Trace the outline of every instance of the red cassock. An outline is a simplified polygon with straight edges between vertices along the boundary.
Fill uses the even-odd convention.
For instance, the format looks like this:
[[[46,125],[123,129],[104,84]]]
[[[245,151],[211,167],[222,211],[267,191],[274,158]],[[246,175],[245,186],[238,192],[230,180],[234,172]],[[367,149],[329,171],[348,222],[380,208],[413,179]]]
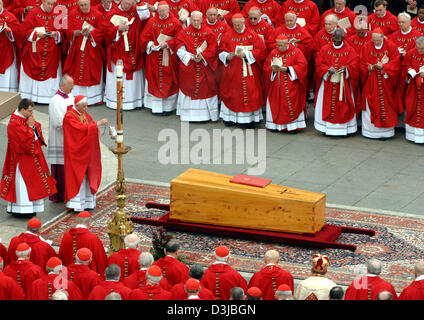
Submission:
[[[65,203],[77,195],[86,174],[87,174],[92,195],[96,193],[100,184],[102,170],[100,149],[99,140],[99,134],[97,124],[87,112],[81,114],[72,106],[68,106],[68,109],[64,117],[63,122],[65,171],[65,178],[66,182],[65,191]]]
[[[248,13],[250,8],[255,6],[259,8],[262,14],[266,14],[270,19],[274,26],[278,24],[277,20],[277,16],[279,12],[281,6],[280,5],[277,1],[273,0],[268,0],[261,2],[257,0],[249,0],[245,5],[242,10],[242,12],[243,16],[248,17]]]
[[[396,46],[397,47],[401,47],[407,51],[411,50],[411,49],[415,48],[415,42],[417,38],[421,36],[421,33],[417,30],[413,28],[412,27],[410,32],[406,34],[402,34],[402,33],[400,29],[396,31],[389,36],[388,37]]]
[[[411,26],[415,29],[419,31],[421,35],[424,35],[424,22],[420,22],[417,16],[411,20]]]
[[[296,27],[292,29],[289,29],[284,25],[276,28],[270,38],[269,43],[269,50],[276,49],[276,43],[275,41],[278,35],[282,34],[288,37],[289,41],[291,40],[293,45],[301,50],[306,60],[309,61],[313,51],[313,38],[306,29],[302,27],[298,24],[296,24]]]
[[[230,292],[233,287],[241,287],[246,293],[247,287],[247,283],[245,279],[235,270],[230,266],[226,264],[219,263],[211,265],[207,270],[206,268],[204,275],[201,280],[201,285],[206,288],[210,290],[214,295],[217,300],[229,300],[231,295],[230,296]]]
[[[0,244],[0,257],[4,258],[3,259],[3,264],[4,268],[6,266],[8,262],[8,257],[7,259],[8,254],[8,250],[7,249],[1,242]]]
[[[388,282],[377,276],[368,277],[370,276],[364,276],[359,279],[354,281],[346,290],[344,300],[377,300],[378,293],[385,291],[389,291],[393,296],[393,300],[398,300],[397,294],[393,286]]]
[[[262,300],[275,300],[275,293],[280,285],[284,284],[289,285],[293,294],[294,288],[294,281],[292,275],[287,271],[277,266],[273,265],[269,265],[253,275],[248,284],[248,288],[253,287],[258,287],[262,292]]]
[[[13,0],[13,3],[8,4],[7,6],[4,2],[4,7],[5,7],[11,12],[12,12],[19,21],[22,22],[23,18],[27,16],[29,12],[24,16],[24,9],[27,7],[37,7],[41,5],[42,4],[42,0]]]
[[[266,91],[270,106],[274,124],[286,124],[296,120],[304,109],[306,104],[306,92],[308,65],[306,60],[299,48],[289,45],[289,47],[285,52],[281,52],[278,48],[272,50],[264,64],[264,68],[266,79]],[[271,81],[272,70],[271,63],[274,58],[281,58],[283,66],[292,67],[296,74],[298,79],[294,81],[289,80],[289,74],[284,72],[278,72],[275,77],[274,81]]]
[[[362,51],[363,46],[368,42],[371,41],[371,32],[367,32],[365,36],[363,37],[361,37],[356,33],[349,37],[346,41],[354,48],[358,55],[360,55]]]
[[[171,290],[172,300],[186,300],[188,297],[184,287],[185,285],[182,283],[178,284],[176,284]],[[200,300],[216,300],[213,293],[208,289],[204,287],[201,286],[201,289],[198,294]]]
[[[297,3],[293,0],[288,0],[282,4],[277,18],[279,25],[284,24],[284,15],[289,11],[294,11],[298,18],[304,18],[306,23],[305,27],[313,37],[317,32],[320,24],[320,14],[317,5],[313,1],[309,0],[305,0],[301,3]]]
[[[223,72],[220,84],[220,98],[225,104],[225,106],[233,112],[254,112],[261,108],[264,103],[264,92],[263,94],[264,85],[261,73],[263,60],[266,59],[267,52],[265,44],[255,32],[244,26],[244,31],[239,33],[232,29],[225,33],[222,38],[218,50],[218,55],[222,52],[235,53],[236,46],[250,46],[254,47],[251,51],[256,61],[252,65],[245,65],[246,77],[243,73],[243,60],[236,56],[231,60],[227,66],[223,68]]]
[[[207,45],[206,49],[201,53],[207,64],[207,66],[205,66],[202,59],[198,64],[194,61],[190,61],[187,67],[180,59],[178,60],[179,68],[179,86],[184,95],[189,96],[192,100],[205,99],[218,95],[218,90],[216,80],[214,73],[218,66],[217,49],[217,42],[215,37],[211,30],[206,25],[201,25],[200,29],[196,29],[191,25],[186,28],[181,30],[177,35],[176,40],[176,50],[184,46],[187,51],[195,55],[197,51],[196,50],[206,41]]]
[[[80,289],[83,300],[87,300],[88,296],[94,287],[103,283],[103,281],[96,271],[91,270],[88,265],[72,264],[67,267],[68,280],[70,280]]]
[[[224,20],[228,23],[231,24],[231,20],[232,16],[233,15],[240,12],[240,8],[239,4],[237,0],[209,0],[207,1],[205,0],[199,4],[197,4],[204,16],[206,16],[206,11],[211,7],[213,7],[230,12],[223,16]]]
[[[343,72],[344,89],[341,101],[339,96],[340,92],[341,84],[332,82],[330,75],[324,82],[323,103],[322,120],[335,124],[340,124],[347,123],[353,119],[356,115],[356,105],[351,95],[356,93],[359,77],[359,57],[353,48],[345,41],[340,49],[334,48],[333,44],[329,44],[323,47],[317,56],[316,63],[316,70],[317,88],[320,84],[323,77],[328,71],[331,66],[337,70],[346,65],[349,77],[350,78],[346,79],[346,72]]]
[[[410,80],[409,84],[407,84],[403,105],[405,109],[405,123],[416,128],[424,128],[424,122],[422,116],[424,101],[424,90],[423,79],[419,74],[414,78],[409,78]],[[416,48],[414,48],[407,53],[403,59],[401,80],[400,84],[405,83],[408,76],[408,70],[412,68],[416,73],[420,72],[420,67],[424,66],[424,55],[419,54]]]
[[[381,28],[385,36],[387,36],[393,33],[399,29],[398,21],[397,17],[387,10],[386,9],[386,14],[385,16],[381,18],[379,17],[374,13],[369,16],[368,17],[368,26],[371,31],[379,27]]]
[[[165,290],[161,287],[158,285],[143,285],[143,286],[139,288],[132,291],[129,300],[171,300],[172,296],[170,292]]]
[[[66,7],[67,11],[68,9],[67,13],[70,14],[74,8],[78,7],[78,1],[76,0],[57,0],[55,4],[55,6],[61,6],[59,5]]]
[[[394,94],[397,84],[400,65],[400,55],[395,45],[388,40],[384,40],[383,45],[381,49],[376,49],[372,41],[368,42],[363,48],[360,58],[360,67],[362,86],[363,88],[361,106],[362,104],[362,110],[365,110],[365,99],[367,99],[371,114],[371,121],[376,127],[385,128],[390,128],[396,126],[398,122],[397,114],[401,108],[395,99]],[[383,69],[379,70],[375,67],[370,73],[368,70],[368,64],[374,65],[384,57],[388,57],[388,62],[384,64]]]
[[[130,275],[138,271],[140,268],[138,260],[141,252],[136,249],[125,249],[125,248],[118,251],[112,254],[108,259],[108,265],[115,264],[119,266],[121,270],[121,282]]]
[[[346,29],[347,35],[346,33],[346,38],[355,33],[356,32],[355,30],[354,23],[356,16],[356,14],[346,6],[342,12],[337,12],[334,7],[324,12],[321,16],[320,26],[319,29],[320,29],[324,28],[324,25],[325,17],[330,14],[335,14],[339,20],[345,19],[346,18],[348,19],[351,26],[352,27],[350,27]]]
[[[105,300],[106,296],[113,292],[120,294],[122,300],[129,300],[131,293],[131,289],[128,288],[118,281],[104,281],[103,283],[93,288],[88,297],[87,300]]]
[[[66,35],[66,42],[67,52],[63,69],[63,73],[71,76],[74,80],[74,84],[80,86],[91,86],[101,84],[102,64],[98,62],[105,60],[105,54],[103,50],[102,43],[101,24],[103,20],[101,13],[94,8],[91,8],[90,13],[84,14],[78,6],[72,10],[68,20],[68,28],[65,33]],[[90,33],[96,44],[95,48],[88,37],[86,40],[84,51],[81,50],[84,37],[82,34],[76,37],[72,36],[75,30],[81,31],[85,22],[95,28]]]
[[[164,0],[168,3],[169,7],[169,11],[171,15],[172,15],[178,20],[179,16],[178,14],[181,9],[183,9],[187,10],[190,15],[192,11],[201,11],[200,9],[193,1],[189,0],[179,0],[175,1],[169,0]],[[152,5],[153,5],[158,1],[156,0],[151,0],[148,2]]]
[[[252,30],[258,34],[263,40],[267,48],[269,48],[270,43],[270,39],[272,35],[274,32],[274,28],[267,22],[263,19],[261,19],[259,23],[257,25],[253,25],[250,20],[246,20],[245,24],[247,28],[251,29]]]
[[[24,71],[31,79],[39,81],[44,81],[51,78],[56,78],[59,65],[61,58],[61,49],[60,44],[56,44],[55,39],[51,37],[46,37],[35,42],[35,46],[33,46],[34,42],[27,41],[35,27],[44,27],[46,32],[57,31],[63,40],[63,32],[55,27],[61,25],[56,22],[60,19],[54,9],[49,13],[44,12],[40,5],[30,11],[24,20],[21,25],[21,41],[22,51],[21,58]],[[31,40],[37,40],[36,34],[35,32]]]
[[[65,290],[68,294],[68,300],[82,300],[82,295],[80,290],[73,282],[62,277],[62,275],[52,274],[48,274],[39,279],[35,280],[31,285],[27,293],[26,300],[52,300],[52,297],[56,290],[61,289]],[[58,280],[57,277],[61,277]]]
[[[146,275],[147,269],[143,270],[139,270],[129,276],[124,280],[123,279],[123,284],[127,287],[131,289],[136,289],[141,287],[146,284]],[[163,276],[160,282],[159,281],[159,286],[165,290],[170,291],[172,287],[169,283],[167,279]]]
[[[51,257],[55,257],[57,256],[56,252],[51,245],[44,241],[39,238],[39,236],[27,233],[23,233],[11,239],[9,246],[8,257],[8,261],[14,261],[18,259],[15,252],[18,245],[23,242],[27,243],[31,248],[30,261],[39,266],[45,271],[47,262]]]
[[[4,274],[10,277],[16,281],[21,287],[26,294],[27,294],[30,286],[34,281],[41,278],[45,273],[39,266],[32,263],[32,262],[25,260],[18,260],[8,264],[8,265],[3,271]]]
[[[108,14],[109,16],[110,11],[111,10],[119,6],[113,1],[111,3],[111,9],[110,7],[109,11],[106,11],[103,6],[102,3],[95,5],[95,7],[102,15],[103,19],[105,19]]]
[[[424,280],[420,280],[418,281],[414,281],[407,287],[403,290],[399,297],[399,300],[424,300]]]
[[[107,265],[107,257],[102,243],[100,239],[96,235],[85,228],[72,228],[64,234],[59,250],[59,257],[62,261],[63,265],[67,266],[75,262],[75,256],[78,249],[82,248],[86,248],[90,249],[93,254],[93,258],[89,266],[93,270],[97,272],[103,279],[104,275],[104,271]]]
[[[169,46],[168,53],[169,61],[167,66],[163,62],[164,50],[154,51],[150,54],[146,55],[145,77],[148,83],[148,89],[149,93],[158,98],[167,98],[178,93],[178,88],[177,63],[177,58],[175,46],[175,37],[182,28],[178,19],[169,14],[168,18],[161,20],[158,15],[149,19],[143,31],[141,45],[144,51],[146,50],[147,44],[151,41],[153,41],[155,46],[159,44],[157,39],[161,33],[172,38],[166,42]],[[169,50],[173,50],[173,54],[170,53]]]
[[[3,273],[5,272],[0,272],[0,300],[24,300],[25,298],[25,294],[23,290],[17,282],[10,277],[9,277]]]
[[[204,24],[210,28],[212,32],[215,36],[218,41],[218,43],[221,39],[223,34],[232,28],[226,23],[218,19],[217,19],[215,24],[210,24],[207,22],[207,18],[205,17],[203,24]]]
[[[7,69],[13,64],[15,57],[18,53],[14,43],[10,41],[5,32],[4,31],[0,33],[0,45],[2,52],[2,58],[0,61],[0,74],[4,74]],[[16,39],[18,34],[20,23],[12,13],[5,9],[3,11],[0,15],[0,28],[7,24],[7,25],[11,30],[15,36]]]
[[[29,200],[33,201],[45,198],[57,192],[56,185],[56,181],[51,175],[41,147],[46,145],[43,137],[40,123],[35,122],[35,126],[39,137],[35,140],[34,130],[27,125],[27,120],[13,113],[10,119],[7,130],[8,136],[8,143],[0,186],[0,197],[9,202],[16,203],[15,177],[17,164],[19,164],[19,169],[27,187]]]
[[[155,261],[154,265],[161,267],[163,275],[168,281],[171,286],[174,286],[175,284],[185,282],[189,277],[189,269],[187,265],[175,258],[168,256],[163,257],[165,258],[161,258]]]
[[[329,34],[325,29],[321,29],[315,36],[314,38],[313,49],[313,57],[315,62],[317,56],[319,52],[325,45],[330,44],[332,43],[333,35],[334,34]]]
[[[112,72],[112,63],[116,65],[118,59],[123,60],[124,72],[126,75],[126,80],[133,80],[133,73],[141,69],[144,64],[144,59],[143,54],[145,51],[145,47],[141,46],[140,35],[146,23],[141,21],[137,12],[136,6],[133,6],[127,11],[122,10],[117,6],[110,10],[108,15],[104,20],[102,25],[104,40],[105,38],[105,45],[107,52],[107,65],[109,72]],[[125,51],[125,39],[123,34],[118,30],[119,26],[114,26],[110,21],[114,15],[125,17],[130,21],[134,19],[128,30],[127,37],[129,46],[128,47],[128,51]],[[120,35],[119,41],[114,42],[118,31]]]

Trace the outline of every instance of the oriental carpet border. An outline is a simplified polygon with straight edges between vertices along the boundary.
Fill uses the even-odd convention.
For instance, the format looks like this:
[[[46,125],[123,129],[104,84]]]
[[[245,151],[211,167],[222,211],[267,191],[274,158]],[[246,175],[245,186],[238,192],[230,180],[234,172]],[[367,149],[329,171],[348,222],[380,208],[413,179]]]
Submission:
[[[365,263],[369,258],[373,257],[383,262],[383,271],[381,277],[391,282],[399,293],[413,281],[413,269],[415,262],[424,256],[424,220],[415,217],[388,215],[368,211],[331,207],[326,207],[326,223],[329,224],[376,230],[376,235],[372,237],[358,234],[342,234],[337,242],[357,245],[357,250],[353,252],[339,249],[321,249],[241,239],[205,234],[170,231],[181,244],[180,252],[187,264],[197,263],[207,267],[213,260],[213,249],[220,245],[227,245],[231,252],[231,265],[240,272],[254,273],[263,267],[263,254],[271,248],[280,251],[281,266],[290,272],[295,279],[304,279],[310,275],[311,259],[314,254],[319,252],[328,256],[331,262],[326,276],[341,285],[348,285],[356,278],[366,273]],[[170,191],[169,186],[126,181],[127,195],[127,213],[131,216],[157,219],[166,213],[156,209],[145,209],[145,202],[155,202],[169,204]],[[97,208],[92,212],[93,218],[89,229],[98,235],[106,247],[110,246],[107,232],[107,226],[116,208],[114,184],[109,185],[97,195]],[[45,238],[53,241],[53,245],[59,246],[64,233],[76,224],[76,214],[61,215],[44,225],[41,234]],[[159,228],[133,223],[134,230],[141,238],[140,250],[147,250],[151,248],[152,235]]]

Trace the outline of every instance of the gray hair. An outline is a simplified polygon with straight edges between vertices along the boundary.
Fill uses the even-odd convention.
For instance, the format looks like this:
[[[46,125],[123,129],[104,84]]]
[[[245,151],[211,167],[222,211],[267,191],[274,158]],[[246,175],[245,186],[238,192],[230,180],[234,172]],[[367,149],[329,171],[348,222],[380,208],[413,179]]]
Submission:
[[[120,294],[116,292],[112,292],[108,294],[105,298],[105,300],[122,300],[122,298]]]
[[[416,41],[417,44],[424,44],[424,36],[421,36],[417,38]]]
[[[398,14],[398,18],[400,17],[404,17],[409,21],[411,21],[411,15],[406,12],[402,12]]]
[[[393,296],[391,292],[387,291],[383,291],[379,293],[378,292],[377,299],[378,300],[393,300]]]
[[[367,268],[367,272],[370,274],[379,275],[381,274],[382,268],[381,262],[376,259],[373,258],[373,259],[368,260],[366,264]]]
[[[200,16],[201,19],[203,17],[203,13],[199,11],[192,11],[190,15],[192,17],[197,16],[195,15]]]
[[[245,299],[245,295],[244,290],[240,287],[233,287],[230,292],[230,293],[232,300],[243,300]]]
[[[136,249],[136,248],[140,241],[139,237],[136,234],[132,233],[128,235],[124,238],[124,240],[125,246],[128,248]]]
[[[276,262],[276,263],[280,260],[280,256],[278,251],[272,249],[267,251],[264,256],[264,261],[269,262]]]
[[[418,276],[423,275],[424,275],[424,260],[421,260],[419,261],[415,264],[414,269],[416,273]],[[424,37],[420,37],[423,38],[424,38]]]
[[[70,75],[66,74],[64,74],[61,78],[59,83],[59,87],[62,87],[66,85],[68,80],[71,79],[72,79]]]
[[[203,267],[200,265],[194,264],[196,265],[191,266],[189,273],[189,276],[200,281],[203,276],[205,271]]]
[[[297,19],[297,15],[295,13],[291,12],[287,12],[284,16],[285,17],[289,15],[292,15],[296,17]]]
[[[328,14],[327,17],[326,15],[324,20],[327,21],[328,21],[330,18],[332,22],[337,24],[339,19],[338,18],[335,14]]]
[[[68,300],[68,292],[64,290],[58,290],[54,292],[52,296],[52,300]]]
[[[120,280],[121,270],[119,266],[115,264],[110,264],[105,270],[105,276],[106,280]]]
[[[149,267],[153,264],[154,260],[153,256],[151,253],[147,252],[142,252],[139,256],[139,263],[140,267]]]

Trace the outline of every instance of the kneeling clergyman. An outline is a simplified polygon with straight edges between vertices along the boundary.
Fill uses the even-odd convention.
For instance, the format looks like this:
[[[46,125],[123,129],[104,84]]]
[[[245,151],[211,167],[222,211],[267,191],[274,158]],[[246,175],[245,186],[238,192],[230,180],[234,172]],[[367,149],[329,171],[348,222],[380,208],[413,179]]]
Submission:
[[[87,98],[81,95],[75,96],[75,106],[69,106],[63,120],[64,147],[65,187],[65,204],[68,209],[72,209],[76,212],[84,211],[86,209],[94,209],[96,205],[96,193],[100,184],[102,170],[98,127],[106,124],[108,120],[104,118],[96,122],[87,112],[88,102]]]
[[[7,128],[8,140],[7,152],[6,153],[0,187],[0,196],[8,202],[7,208],[7,212],[17,215],[35,216],[37,212],[44,212],[44,198],[57,192],[55,179],[51,176],[41,147],[46,145],[43,137],[40,123],[35,120],[33,115],[34,103],[28,99],[23,99],[16,110],[12,114]]]

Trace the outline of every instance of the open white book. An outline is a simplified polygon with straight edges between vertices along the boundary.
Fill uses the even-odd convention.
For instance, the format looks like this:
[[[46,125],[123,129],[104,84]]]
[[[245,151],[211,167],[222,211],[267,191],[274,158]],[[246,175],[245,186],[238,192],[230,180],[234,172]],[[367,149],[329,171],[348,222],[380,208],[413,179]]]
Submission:
[[[338,22],[338,26],[344,29],[347,29],[352,27],[352,26],[348,17],[347,17],[340,19]]]
[[[160,33],[157,39],[159,45],[166,43],[165,42],[173,39],[173,37]],[[163,49],[162,64],[164,66],[169,66],[169,52],[167,48]]]
[[[134,17],[129,21],[127,17],[125,17],[118,15],[113,15],[110,21],[114,26],[127,25],[129,26],[130,25],[134,22],[135,18]],[[128,35],[127,37],[128,32],[126,30],[123,34],[124,39],[125,51],[129,51],[129,50]]]
[[[91,32],[92,31],[95,29],[94,27],[85,21],[84,22],[82,26],[82,30],[87,29]],[[85,50],[86,42],[87,42],[87,38],[88,37],[84,36],[80,47],[80,50],[83,51]]]
[[[181,8],[178,13],[179,19],[181,20],[185,20],[189,17],[189,13],[186,9],[182,8]]]
[[[273,57],[272,62],[271,60],[271,65],[272,67],[275,66],[282,68],[283,66],[282,58],[280,57]]]
[[[45,27],[36,27],[35,26],[34,31],[37,33],[46,33]],[[36,38],[33,42],[32,40],[32,52],[35,53],[36,51],[36,43],[39,39],[40,38]]]
[[[196,50],[196,54],[199,55],[204,52],[204,51],[207,47],[207,42],[205,41],[204,40],[200,47],[199,46]]]
[[[229,12],[229,11],[221,9],[217,9],[218,13],[218,15],[223,16],[227,15]]]
[[[306,20],[304,18],[300,18],[298,17],[296,21],[296,23],[297,23],[302,27],[304,27],[306,24]]]

